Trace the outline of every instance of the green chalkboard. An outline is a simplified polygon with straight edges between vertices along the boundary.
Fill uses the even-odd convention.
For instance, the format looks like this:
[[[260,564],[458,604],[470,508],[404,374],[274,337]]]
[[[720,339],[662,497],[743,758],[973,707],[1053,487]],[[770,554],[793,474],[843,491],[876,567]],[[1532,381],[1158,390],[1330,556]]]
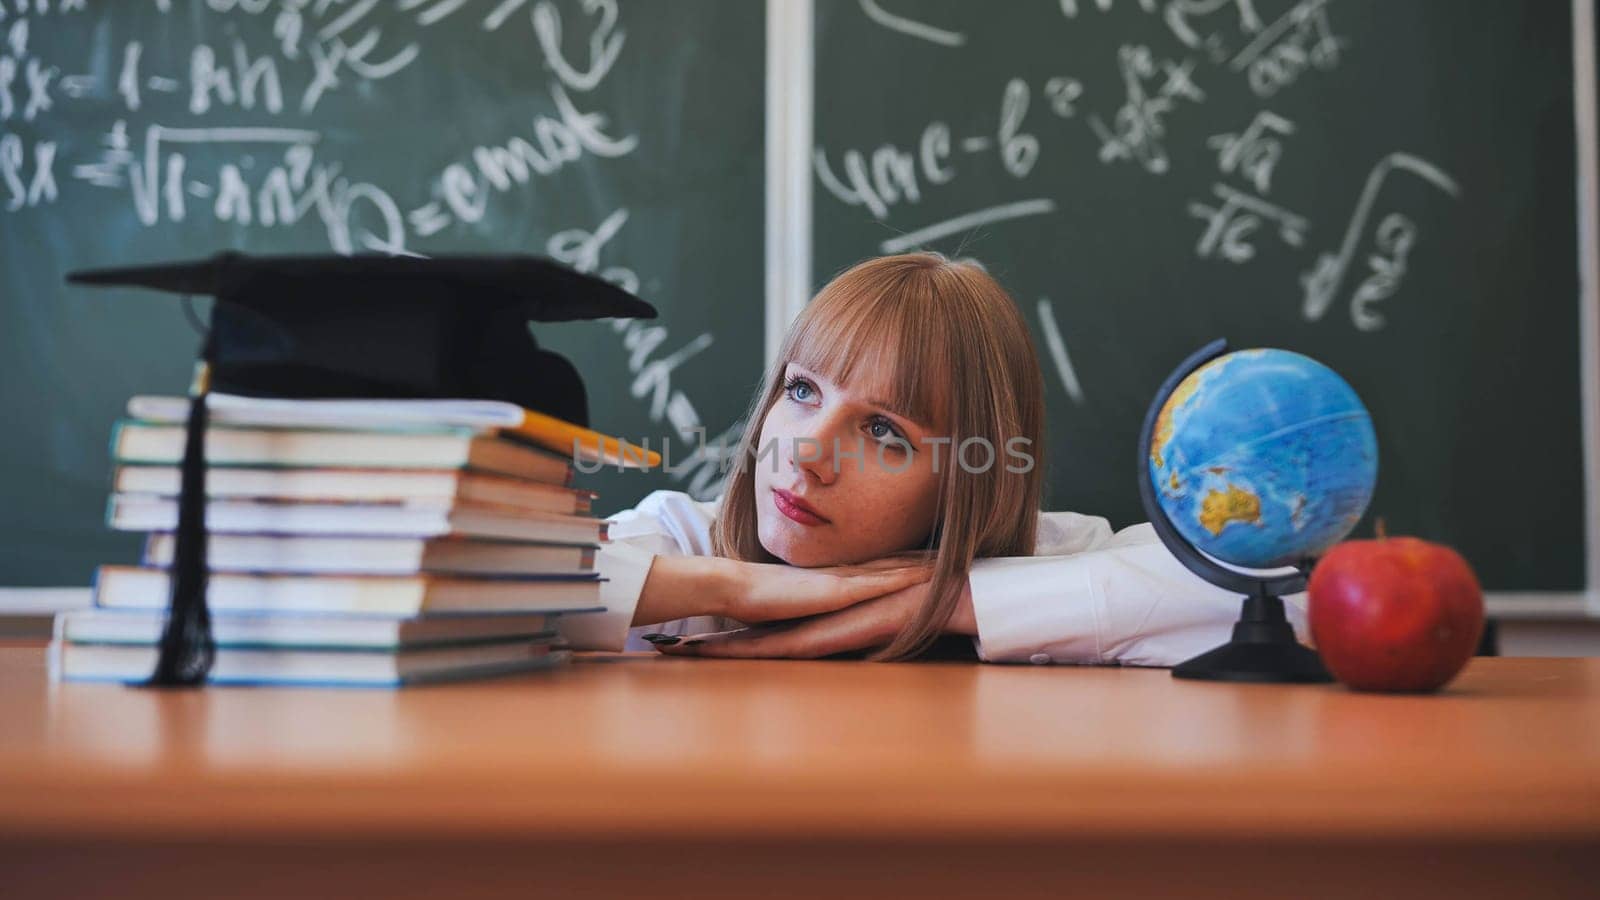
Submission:
[[[1136,496],[1136,431],[1153,392],[1175,363],[1210,339],[1302,351],[1342,372],[1368,404],[1376,422],[1382,462],[1372,512],[1390,527],[1461,548],[1492,590],[1582,591],[1586,565],[1572,7],[1569,2],[1387,2],[1380,0],[1084,0],[1022,4],[818,0],[816,26],[815,283],[866,256],[919,246],[979,259],[1007,286],[1030,320],[1048,382],[1048,506],[1106,515],[1118,526],[1145,519]]]
[[[297,3],[173,0],[140,3],[0,4],[0,505],[0,586],[88,584],[95,563],[134,561],[139,540],[104,529],[108,434],[130,394],[182,391],[197,339],[178,303],[148,295],[68,289],[61,276],[75,268],[202,256],[228,247],[252,252],[525,252],[551,255],[623,283],[660,309],[659,320],[550,324],[535,331],[542,344],[569,355],[586,378],[593,426],[672,453],[674,473],[599,472],[579,482],[602,493],[596,511],[607,515],[659,487],[715,495],[723,472],[691,457],[700,427],[710,440],[738,426],[749,391],[727,372],[760,373],[761,346],[764,11],[760,3],[707,0],[616,4],[583,0]]]

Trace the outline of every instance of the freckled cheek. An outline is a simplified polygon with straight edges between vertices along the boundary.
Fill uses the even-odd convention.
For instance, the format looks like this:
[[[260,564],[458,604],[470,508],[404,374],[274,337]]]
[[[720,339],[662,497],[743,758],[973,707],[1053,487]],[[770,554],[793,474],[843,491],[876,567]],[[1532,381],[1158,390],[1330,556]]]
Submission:
[[[924,457],[900,476],[902,509],[900,520],[903,539],[907,541],[920,541],[932,527],[940,483],[939,477],[931,472],[931,463]]]
[[[852,529],[871,533],[881,538],[895,538],[916,537],[926,530],[925,519],[930,518],[937,484],[930,476],[926,466],[886,452],[883,467],[878,466],[874,455],[870,456],[861,472],[856,472],[852,461],[850,467],[851,482],[846,493],[853,514],[850,518]]]

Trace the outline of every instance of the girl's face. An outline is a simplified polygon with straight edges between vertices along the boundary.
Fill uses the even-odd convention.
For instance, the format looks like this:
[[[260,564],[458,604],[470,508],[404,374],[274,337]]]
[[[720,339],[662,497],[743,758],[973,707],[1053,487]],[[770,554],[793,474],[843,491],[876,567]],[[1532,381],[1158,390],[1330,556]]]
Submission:
[[[857,563],[924,546],[934,525],[940,472],[951,463],[949,443],[936,445],[927,440],[938,436],[930,424],[916,422],[883,406],[878,399],[892,396],[885,383],[837,384],[792,362],[784,368],[785,387],[766,416],[756,452],[754,481],[759,537],[766,550],[791,565],[809,567]],[[857,380],[871,381],[863,377],[866,365],[857,368]]]

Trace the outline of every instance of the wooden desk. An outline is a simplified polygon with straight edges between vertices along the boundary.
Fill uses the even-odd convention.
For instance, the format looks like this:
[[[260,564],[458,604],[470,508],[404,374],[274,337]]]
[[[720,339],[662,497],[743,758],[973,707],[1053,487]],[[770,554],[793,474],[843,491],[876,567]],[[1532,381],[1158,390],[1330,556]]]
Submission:
[[[736,897],[833,894],[1043,896],[1346,896],[1359,885],[1379,885],[1383,896],[1591,896],[1600,874],[1600,659],[1477,659],[1447,693],[1430,697],[1359,695],[1334,686],[1226,685],[1175,681],[1163,670],[939,664],[748,662],[595,655],[554,674],[401,691],[220,689],[170,693],[46,682],[42,651],[0,648],[0,892],[7,896],[257,896],[534,896],[557,886],[605,897],[627,891]]]

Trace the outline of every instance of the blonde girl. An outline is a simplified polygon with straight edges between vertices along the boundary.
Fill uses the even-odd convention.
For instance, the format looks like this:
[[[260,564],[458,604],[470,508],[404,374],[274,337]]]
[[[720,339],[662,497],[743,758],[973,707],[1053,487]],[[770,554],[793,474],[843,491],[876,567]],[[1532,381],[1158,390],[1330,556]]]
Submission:
[[[944,635],[967,636],[980,660],[1171,665],[1225,640],[1239,599],[1194,577],[1167,552],[1147,523],[1117,531],[1098,515],[1039,511],[1046,459],[1043,381],[1028,328],[1013,300],[981,266],[930,252],[868,259],[830,281],[794,322],[750,407],[747,426],[722,494],[710,502],[660,490],[612,519],[611,540],[597,555],[606,612],[571,618],[563,630],[574,646],[601,649],[655,649],[676,655],[809,658],[846,654],[887,661],[919,658]],[[1303,635],[1303,597],[1286,597],[1290,620]]]

